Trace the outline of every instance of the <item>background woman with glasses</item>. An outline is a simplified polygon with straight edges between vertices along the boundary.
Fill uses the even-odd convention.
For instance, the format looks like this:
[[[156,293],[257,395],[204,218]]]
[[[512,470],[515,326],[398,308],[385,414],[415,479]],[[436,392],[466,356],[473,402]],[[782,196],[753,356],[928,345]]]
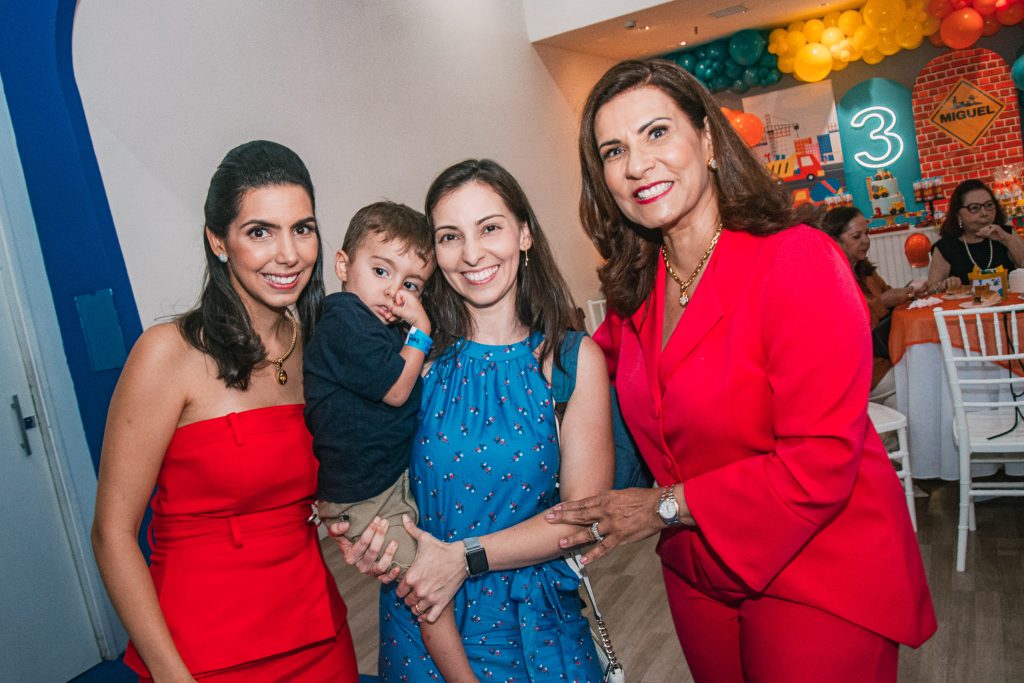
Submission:
[[[968,284],[968,275],[976,266],[983,270],[992,269],[1002,266],[1009,271],[1024,263],[1024,241],[1008,227],[1006,217],[990,188],[982,180],[972,179],[960,183],[952,193],[946,218],[940,227],[940,239],[933,245],[929,277],[929,289],[944,289],[951,285]]]

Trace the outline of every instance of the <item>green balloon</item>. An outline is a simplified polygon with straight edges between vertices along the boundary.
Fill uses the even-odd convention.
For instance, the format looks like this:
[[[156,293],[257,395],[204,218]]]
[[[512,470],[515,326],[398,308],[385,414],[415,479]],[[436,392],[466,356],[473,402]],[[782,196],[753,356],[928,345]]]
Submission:
[[[731,37],[728,42],[728,52],[733,61],[743,66],[749,66],[755,64],[761,58],[766,46],[766,41],[764,37],[759,31],[752,29],[746,29],[738,32]]]

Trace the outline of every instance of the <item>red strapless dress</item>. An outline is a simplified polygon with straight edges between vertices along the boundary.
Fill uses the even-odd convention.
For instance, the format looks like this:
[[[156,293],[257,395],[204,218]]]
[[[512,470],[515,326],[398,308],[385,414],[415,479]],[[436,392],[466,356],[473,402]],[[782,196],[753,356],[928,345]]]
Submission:
[[[152,551],[150,569],[162,610],[177,648],[190,671],[200,679],[266,681],[357,682],[358,676],[345,607],[322,557],[315,527],[306,522],[316,487],[316,463],[301,404],[254,409],[179,427],[170,442],[158,479],[149,534]],[[130,643],[124,661],[143,678],[150,674]]]

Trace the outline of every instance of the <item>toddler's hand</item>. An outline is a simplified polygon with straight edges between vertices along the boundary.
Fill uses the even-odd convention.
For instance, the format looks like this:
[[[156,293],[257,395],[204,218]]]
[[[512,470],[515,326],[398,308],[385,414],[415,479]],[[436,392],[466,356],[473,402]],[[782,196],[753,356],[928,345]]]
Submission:
[[[429,319],[422,305],[420,299],[406,292],[401,291],[395,294],[391,310],[392,314],[410,325],[415,326],[426,334],[430,336],[431,330]]]

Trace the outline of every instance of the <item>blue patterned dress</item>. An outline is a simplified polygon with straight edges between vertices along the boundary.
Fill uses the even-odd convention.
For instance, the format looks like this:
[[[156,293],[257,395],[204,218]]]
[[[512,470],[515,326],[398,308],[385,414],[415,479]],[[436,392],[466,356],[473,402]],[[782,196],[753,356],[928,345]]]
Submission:
[[[433,365],[425,377],[420,422],[410,466],[411,487],[420,509],[420,527],[447,543],[511,527],[552,506],[558,499],[559,456],[551,391],[532,352],[544,337],[536,332],[522,342],[505,346],[491,346],[463,341]],[[494,571],[466,581],[453,600],[455,618],[472,668],[481,681],[557,681],[600,682],[601,674],[587,622],[580,612],[579,581],[562,558],[516,570]],[[384,586],[381,592],[379,670],[382,681],[411,683],[442,680],[423,644],[417,623],[405,603],[395,598],[394,586]]]

